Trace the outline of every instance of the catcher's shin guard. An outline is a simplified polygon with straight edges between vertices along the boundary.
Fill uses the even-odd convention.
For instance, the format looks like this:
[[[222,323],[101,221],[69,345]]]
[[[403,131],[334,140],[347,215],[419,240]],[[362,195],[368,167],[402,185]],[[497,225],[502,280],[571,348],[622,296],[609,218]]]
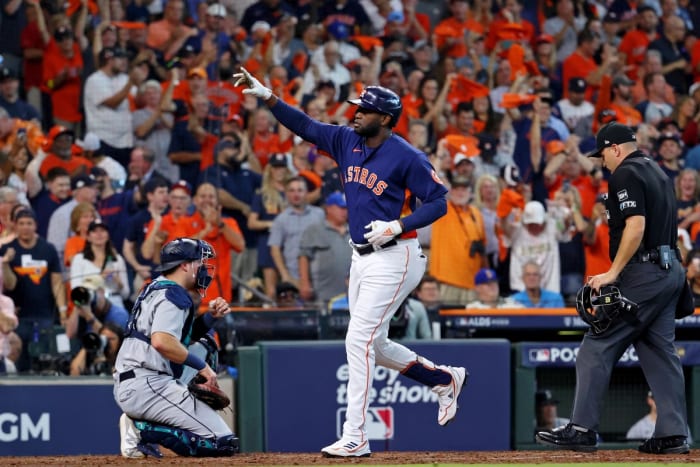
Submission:
[[[238,438],[234,435],[225,436],[217,439],[208,438],[204,438],[186,430],[152,423],[143,421],[135,421],[136,426],[140,431],[141,441],[144,443],[152,443],[159,444],[181,456],[196,457],[222,457],[231,456],[239,452]]]

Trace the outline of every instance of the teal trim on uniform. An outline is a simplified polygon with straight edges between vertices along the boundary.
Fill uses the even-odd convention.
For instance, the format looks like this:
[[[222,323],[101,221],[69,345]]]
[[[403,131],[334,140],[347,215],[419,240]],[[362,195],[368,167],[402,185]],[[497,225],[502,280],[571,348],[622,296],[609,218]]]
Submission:
[[[239,347],[236,364],[239,371],[236,394],[237,404],[237,418],[238,434],[240,441],[240,452],[265,452],[264,438],[263,396],[262,365],[261,351],[259,347]]]

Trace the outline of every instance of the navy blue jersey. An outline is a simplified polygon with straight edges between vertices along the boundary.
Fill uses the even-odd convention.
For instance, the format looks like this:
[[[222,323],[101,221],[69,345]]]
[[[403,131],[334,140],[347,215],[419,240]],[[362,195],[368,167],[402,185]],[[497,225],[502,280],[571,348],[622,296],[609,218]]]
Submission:
[[[56,273],[61,273],[61,265],[58,255],[54,246],[40,237],[36,240],[35,245],[27,249],[22,246],[18,239],[0,247],[0,255],[4,255],[9,247],[15,250],[14,258],[8,264],[18,279],[14,289],[5,293],[14,301],[19,318],[24,320],[37,319],[53,319],[56,315],[56,305],[52,289],[51,274]]]
[[[326,124],[313,120],[304,113],[279,100],[271,109],[276,118],[285,126],[306,140],[316,144],[318,148],[330,154],[338,164],[347,201],[350,233],[353,242],[359,244],[367,243],[363,235],[368,231],[365,226],[374,220],[391,221],[400,218],[404,225],[404,233],[411,237],[411,232],[433,222],[446,212],[446,189],[430,164],[426,155],[397,135],[393,135],[376,148],[365,147],[365,138],[359,135],[350,127]],[[421,206],[416,210],[416,199],[421,200]]]

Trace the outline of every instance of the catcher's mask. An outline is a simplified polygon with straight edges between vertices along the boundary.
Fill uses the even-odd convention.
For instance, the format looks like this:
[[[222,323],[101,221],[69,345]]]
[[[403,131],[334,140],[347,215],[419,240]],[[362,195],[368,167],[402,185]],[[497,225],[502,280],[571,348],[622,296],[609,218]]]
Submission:
[[[590,325],[594,334],[599,334],[607,330],[614,320],[619,316],[628,321],[635,319],[635,315],[638,308],[637,304],[624,297],[618,287],[614,285],[603,285],[597,293],[589,285],[585,285],[577,291],[576,304],[576,309],[581,318]]]
[[[208,259],[217,257],[211,245],[207,241],[188,238],[178,238],[164,245],[161,251],[161,264],[158,268],[159,271],[167,271],[185,262],[200,261],[200,265],[196,272],[196,277],[195,286],[201,297],[203,297],[213,278],[213,271],[210,275],[210,269],[213,270],[213,266],[208,264]]]

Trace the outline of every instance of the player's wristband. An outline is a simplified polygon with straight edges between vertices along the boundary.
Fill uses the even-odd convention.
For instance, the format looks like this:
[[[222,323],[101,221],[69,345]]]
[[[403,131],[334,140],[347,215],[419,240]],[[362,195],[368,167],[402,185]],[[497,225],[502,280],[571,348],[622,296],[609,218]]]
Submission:
[[[188,352],[187,356],[183,363],[183,364],[200,371],[206,367],[206,363],[200,358],[190,352]]]

